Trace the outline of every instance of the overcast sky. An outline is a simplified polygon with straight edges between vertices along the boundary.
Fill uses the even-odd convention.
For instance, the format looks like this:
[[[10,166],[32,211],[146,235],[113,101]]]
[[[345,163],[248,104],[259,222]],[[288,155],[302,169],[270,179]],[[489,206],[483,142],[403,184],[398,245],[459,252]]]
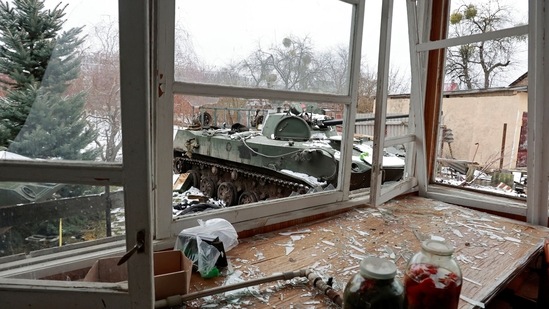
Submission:
[[[202,1],[176,0],[177,16],[186,21],[184,27],[188,32],[198,55],[212,65],[223,66],[235,59],[247,56],[260,44],[267,47],[274,43],[281,43],[283,38],[291,34],[303,37],[308,35],[317,50],[341,46],[347,46],[349,41],[351,6],[337,1],[321,0],[279,0],[275,1],[257,0],[240,0],[236,1],[218,0]],[[86,25],[88,29],[100,20],[107,18],[117,19],[117,0],[70,0],[62,3],[68,3],[66,27]],[[363,54],[369,62],[377,62],[377,50],[379,43],[379,33],[381,0],[366,1],[368,16],[365,20],[365,32]],[[395,50],[407,49],[407,31],[406,22],[402,22],[398,29],[393,33]],[[395,0],[395,20],[405,21],[405,12],[404,1]],[[46,0],[47,7],[52,8],[59,0]]]
[[[253,52],[260,43],[265,50],[272,44],[281,44],[284,37],[291,35],[310,38],[312,44],[318,51],[341,46],[349,46],[352,6],[343,2],[323,0],[279,0],[275,1],[259,0],[241,0],[236,2],[220,0],[205,1],[177,0],[177,20],[186,21],[185,28],[191,35],[196,52],[204,59],[208,59],[210,64],[219,66],[226,64],[232,60],[244,58]],[[377,52],[379,44],[379,34],[381,7],[381,1],[366,1],[367,17],[364,24],[363,53],[367,61],[373,63],[377,62]],[[394,33],[393,43],[396,50],[404,51],[408,49],[407,28],[404,1],[397,1],[399,5],[395,5],[395,20],[401,21]],[[406,57],[399,58],[406,63]]]
[[[206,64],[221,67],[235,60],[244,58],[257,48],[260,43],[263,48],[268,48],[272,44],[281,44],[283,38],[289,35],[301,37],[308,36],[316,49],[320,51],[339,46],[347,46],[349,41],[351,6],[343,2],[328,0],[241,0],[234,1],[223,0],[176,0],[177,19],[185,22],[183,26],[188,33],[197,54]],[[62,3],[68,3],[66,27],[87,25],[89,29],[100,20],[117,20],[118,10],[116,0],[69,0]],[[402,73],[409,72],[408,36],[405,0],[394,0],[392,39],[391,67],[398,68]],[[362,52],[363,62],[375,70],[378,56],[380,20],[382,0],[367,0]],[[526,22],[528,1],[499,0],[500,3],[514,6],[516,10],[511,18]],[[60,0],[46,0],[47,7],[53,7]],[[465,2],[460,0],[452,3],[453,8]]]

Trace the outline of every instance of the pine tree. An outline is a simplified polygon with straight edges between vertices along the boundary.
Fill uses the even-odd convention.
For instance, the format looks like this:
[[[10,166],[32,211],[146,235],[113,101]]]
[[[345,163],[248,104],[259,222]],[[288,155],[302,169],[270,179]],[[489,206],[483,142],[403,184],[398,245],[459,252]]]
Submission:
[[[85,149],[94,141],[95,133],[87,125],[84,112],[85,97],[83,93],[72,94],[67,91],[72,81],[78,77],[81,60],[77,48],[84,42],[80,36],[83,28],[73,28],[60,33],[63,26],[66,6],[59,4],[51,10],[45,10],[44,0],[13,0],[9,2],[0,1],[0,85],[7,94],[0,101],[0,146],[8,147],[10,151],[35,158],[57,158],[75,160],[94,160],[99,150]]]

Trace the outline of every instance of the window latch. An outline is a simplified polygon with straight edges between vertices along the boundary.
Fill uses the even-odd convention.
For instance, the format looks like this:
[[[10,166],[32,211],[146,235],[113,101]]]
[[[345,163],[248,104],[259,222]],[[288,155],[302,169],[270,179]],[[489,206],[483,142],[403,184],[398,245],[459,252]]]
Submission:
[[[144,252],[145,238],[145,230],[141,230],[137,232],[136,239],[136,243],[133,248],[124,254],[118,262],[117,265],[119,266],[126,262],[133,254],[137,252],[140,253]]]

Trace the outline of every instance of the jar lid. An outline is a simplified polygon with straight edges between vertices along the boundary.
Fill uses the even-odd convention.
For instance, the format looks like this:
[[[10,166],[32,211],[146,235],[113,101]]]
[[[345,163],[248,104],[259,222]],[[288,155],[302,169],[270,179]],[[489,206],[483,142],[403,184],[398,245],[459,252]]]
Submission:
[[[395,277],[397,270],[396,266],[393,262],[383,259],[376,257],[367,257],[362,260],[360,264],[360,273],[362,276],[374,279],[391,279]]]
[[[422,249],[432,254],[447,256],[452,255],[454,251],[454,247],[451,245],[445,242],[439,240],[427,239],[429,240],[424,240],[421,244]]]

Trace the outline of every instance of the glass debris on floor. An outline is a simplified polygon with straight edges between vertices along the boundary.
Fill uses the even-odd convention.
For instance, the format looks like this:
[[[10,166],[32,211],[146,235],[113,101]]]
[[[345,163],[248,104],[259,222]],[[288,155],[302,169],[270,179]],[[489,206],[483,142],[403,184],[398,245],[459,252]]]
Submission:
[[[391,202],[391,207],[373,208],[357,208],[330,219],[329,223],[307,224],[285,230],[262,234],[240,240],[239,244],[227,257],[234,271],[232,279],[248,281],[268,276],[275,272],[311,269],[325,281],[331,280],[332,288],[342,293],[348,279],[359,271],[358,265],[363,258],[372,256],[389,260],[399,266],[395,278],[402,280],[404,266],[417,249],[421,239],[445,240],[456,247],[456,258],[464,270],[463,274],[464,288],[460,299],[474,306],[484,307],[484,303],[475,298],[476,289],[484,289],[482,272],[487,266],[486,261],[496,255],[512,258],[512,250],[521,251],[520,246],[531,246],[538,240],[528,234],[527,226],[516,225],[508,229],[508,223],[497,216],[441,203],[430,208],[411,207],[398,200]],[[301,278],[288,281],[279,280],[274,284],[262,284],[254,288],[193,301],[188,308],[286,308],[340,308]],[[228,276],[222,284],[228,284]]]

